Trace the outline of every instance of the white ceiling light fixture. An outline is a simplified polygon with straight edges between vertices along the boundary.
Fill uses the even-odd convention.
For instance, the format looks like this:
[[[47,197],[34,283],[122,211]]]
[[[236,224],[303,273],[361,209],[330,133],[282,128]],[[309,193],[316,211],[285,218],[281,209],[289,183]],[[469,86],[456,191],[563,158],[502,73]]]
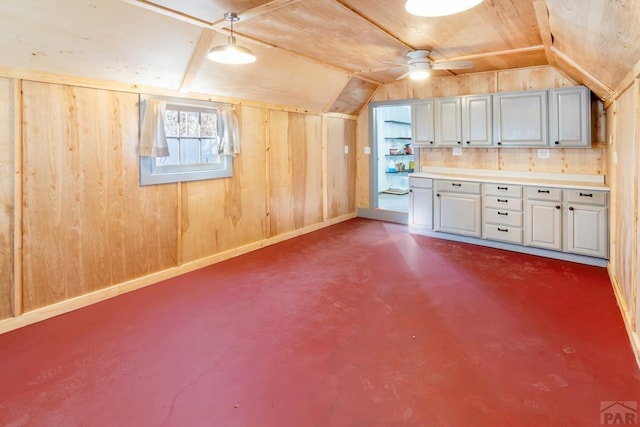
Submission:
[[[423,80],[427,79],[430,75],[430,71],[432,67],[429,62],[425,62],[420,59],[416,60],[410,60],[408,64],[409,66],[409,76],[411,80],[417,80],[415,81]]]
[[[256,61],[255,55],[248,48],[236,45],[236,40],[233,34],[233,23],[239,21],[239,18],[236,13],[230,12],[224,14],[226,20],[230,22],[230,34],[226,45],[217,46],[211,49],[207,55],[207,58],[215,62],[226,64],[248,64]]]
[[[439,17],[459,13],[472,8],[483,2],[483,0],[406,0],[405,8],[408,12],[414,15],[424,17]]]

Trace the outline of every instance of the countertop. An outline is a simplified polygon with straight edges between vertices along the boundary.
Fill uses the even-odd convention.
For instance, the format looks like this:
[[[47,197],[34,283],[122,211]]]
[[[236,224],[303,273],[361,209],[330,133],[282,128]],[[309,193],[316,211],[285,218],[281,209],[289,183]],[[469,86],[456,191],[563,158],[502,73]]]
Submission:
[[[419,172],[410,173],[408,177],[417,177],[449,180],[507,184],[530,186],[539,186],[560,188],[593,190],[594,191],[609,191],[609,187],[606,184],[606,179],[604,175],[563,174],[551,173],[504,171],[477,169],[445,168],[425,167]]]

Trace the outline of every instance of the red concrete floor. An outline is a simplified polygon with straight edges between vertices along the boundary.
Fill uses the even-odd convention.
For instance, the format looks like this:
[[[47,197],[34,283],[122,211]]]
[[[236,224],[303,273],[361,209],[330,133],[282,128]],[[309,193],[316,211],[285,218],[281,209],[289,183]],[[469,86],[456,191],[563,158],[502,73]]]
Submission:
[[[0,426],[296,426],[599,426],[601,401],[640,401],[640,378],[605,269],[406,234],[405,226],[356,219],[0,336]]]

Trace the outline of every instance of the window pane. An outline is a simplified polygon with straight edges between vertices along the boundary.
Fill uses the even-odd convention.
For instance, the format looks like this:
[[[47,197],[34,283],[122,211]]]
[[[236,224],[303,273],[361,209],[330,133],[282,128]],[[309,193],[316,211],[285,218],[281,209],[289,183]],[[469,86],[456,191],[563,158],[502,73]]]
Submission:
[[[201,115],[201,137],[214,137],[216,134],[216,113],[207,113],[203,112]]]
[[[174,138],[167,138],[168,147],[170,156],[166,157],[160,157],[156,158],[156,166],[176,165],[180,164],[179,163],[179,152],[180,152],[178,139]]]
[[[165,115],[165,132],[167,137],[178,137],[178,111],[174,110],[166,110]]]
[[[202,139],[201,148],[202,146],[202,163],[220,163],[220,157],[217,152],[218,148],[217,139]]]
[[[180,111],[180,136],[195,137],[199,137],[200,127],[200,114],[197,112],[184,112]]]
[[[196,164],[200,163],[200,141],[197,139],[180,139],[180,164]]]

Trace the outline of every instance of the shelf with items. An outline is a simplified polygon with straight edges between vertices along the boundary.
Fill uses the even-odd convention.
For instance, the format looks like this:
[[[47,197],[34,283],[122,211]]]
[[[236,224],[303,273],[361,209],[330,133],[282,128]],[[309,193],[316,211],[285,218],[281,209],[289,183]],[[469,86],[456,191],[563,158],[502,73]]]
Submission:
[[[408,170],[396,171],[387,171],[384,173],[393,174],[404,174],[413,173],[414,171],[414,169],[406,169]]]
[[[412,152],[411,154],[405,153],[399,153],[397,154],[385,154],[385,157],[401,157],[414,156],[414,154]]]
[[[394,120],[384,120],[385,123],[398,124],[402,125],[406,125],[411,126],[411,123],[409,122]]]

